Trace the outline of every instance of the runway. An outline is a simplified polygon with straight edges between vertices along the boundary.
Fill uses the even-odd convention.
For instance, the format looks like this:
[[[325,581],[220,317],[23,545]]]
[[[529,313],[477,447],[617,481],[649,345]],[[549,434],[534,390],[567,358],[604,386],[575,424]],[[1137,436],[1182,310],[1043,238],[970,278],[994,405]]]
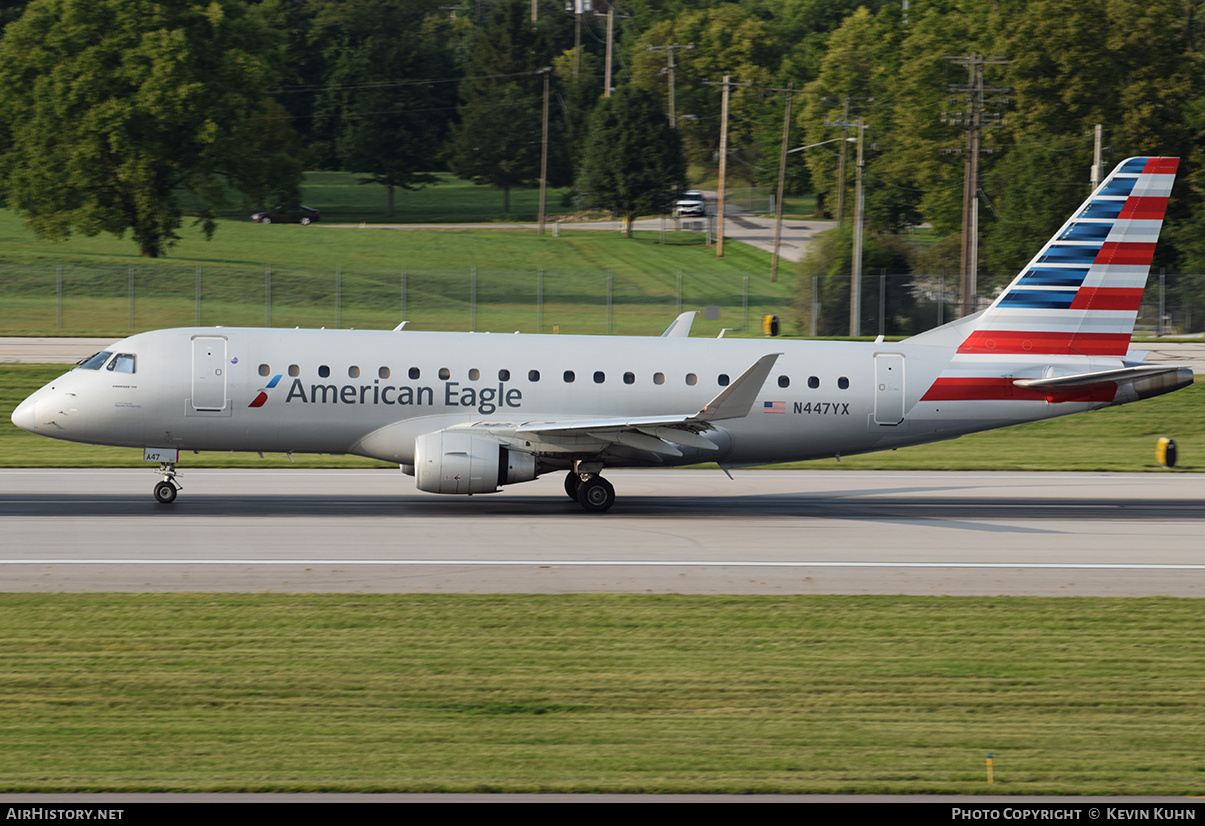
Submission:
[[[410,478],[388,471],[278,470],[184,470],[181,496],[173,506],[158,506],[150,495],[156,475],[150,470],[0,470],[0,590],[13,591],[230,591],[393,593],[641,593],[1205,596],[1205,477],[1193,474],[1077,474],[737,471],[733,482],[717,471],[629,471],[607,474],[618,490],[618,503],[607,515],[587,514],[564,496],[559,474],[488,496],[440,497],[416,492]]]

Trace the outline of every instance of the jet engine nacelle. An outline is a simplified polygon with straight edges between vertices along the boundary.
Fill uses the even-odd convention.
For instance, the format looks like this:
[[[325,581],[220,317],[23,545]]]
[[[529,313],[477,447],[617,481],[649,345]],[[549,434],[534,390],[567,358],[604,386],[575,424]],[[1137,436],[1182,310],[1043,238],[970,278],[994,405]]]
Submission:
[[[457,430],[443,430],[416,438],[414,472],[418,489],[432,493],[455,494],[493,493],[502,485],[534,480],[537,476],[535,455],[513,450],[496,441]]]

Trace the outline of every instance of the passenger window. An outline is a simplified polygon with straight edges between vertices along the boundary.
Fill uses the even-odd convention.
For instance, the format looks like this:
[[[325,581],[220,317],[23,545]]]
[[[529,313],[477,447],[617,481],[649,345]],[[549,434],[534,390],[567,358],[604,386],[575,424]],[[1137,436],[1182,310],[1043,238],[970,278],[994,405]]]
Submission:
[[[688,386],[695,386],[697,383],[697,375],[693,373],[688,373],[685,378],[685,381]]]
[[[471,381],[478,381],[480,378],[480,371],[475,368],[469,370],[468,376]]]
[[[439,369],[438,374],[439,379],[446,380],[450,378],[450,370],[445,367]]]
[[[812,389],[817,389],[820,385],[820,381],[818,377],[812,376],[808,380],[808,387]]]
[[[500,369],[498,375],[499,381],[509,381],[511,377],[510,375],[510,371],[506,369]]]
[[[839,377],[837,384],[840,390],[845,390],[849,388],[849,379],[846,377]]]
[[[383,366],[378,369],[378,377],[381,379],[386,379],[390,378],[391,374],[390,367]]]
[[[135,356],[132,354],[118,354],[108,366],[107,369],[114,372],[134,374],[135,370]]]
[[[717,382],[719,386],[724,387],[729,386],[730,380],[728,374],[720,374],[718,377]]]
[[[408,373],[409,379],[414,380],[419,379],[421,374],[420,370],[416,367],[410,367]]]
[[[659,372],[654,373],[653,380],[655,385],[663,385],[665,382],[665,377],[663,373]]]
[[[271,372],[270,367],[267,363],[259,365],[258,372],[260,376],[265,377],[269,376]]]
[[[110,357],[112,352],[105,351],[95,354],[86,360],[81,362],[78,366],[82,369],[95,370],[99,370]]]
[[[634,384],[635,380],[634,373],[630,372],[625,372],[623,379],[625,384],[629,385]]]
[[[596,371],[593,375],[594,382],[600,384],[605,382],[605,373],[601,371]]]
[[[319,377],[326,378],[330,376],[330,370],[329,366],[323,365],[318,368],[318,373]]]
[[[295,364],[288,366],[288,375],[291,377],[299,377],[299,366]]]
[[[782,375],[778,377],[777,383],[780,388],[788,388],[790,385],[790,381],[789,377],[785,375]]]
[[[568,370],[564,372],[564,381],[567,383],[571,383],[575,381],[575,375],[573,371]]]
[[[538,382],[540,379],[540,374],[538,370],[530,370],[528,373],[528,380],[531,382]]]
[[[357,366],[350,366],[348,372],[349,377],[354,379],[360,377],[360,368]]]

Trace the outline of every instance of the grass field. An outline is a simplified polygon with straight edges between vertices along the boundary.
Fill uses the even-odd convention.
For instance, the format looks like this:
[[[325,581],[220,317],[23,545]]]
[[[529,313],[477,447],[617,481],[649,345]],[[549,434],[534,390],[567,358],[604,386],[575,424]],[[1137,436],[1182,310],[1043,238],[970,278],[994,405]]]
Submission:
[[[682,309],[722,308],[718,321],[698,320],[696,334],[716,336],[721,328],[759,327],[762,313],[779,315],[789,331],[790,278],[770,284],[768,255],[735,243],[721,260],[710,247],[660,245],[658,233],[641,233],[631,240],[612,232],[568,231],[558,238],[529,231],[491,230],[404,231],[224,222],[211,243],[191,231],[172,257],[151,264],[130,255],[133,245],[106,237],[76,238],[58,246],[31,238],[11,212],[0,212],[0,290],[0,335],[127,335],[130,331],[189,325],[391,328],[404,319],[417,329],[498,331],[656,334]],[[61,317],[57,286],[62,275]]]
[[[1205,471],[1205,416],[1205,386],[1198,384],[1171,394],[1130,405],[968,436],[961,439],[866,455],[785,465],[810,469],[851,470],[887,469],[972,470],[1168,471],[1155,463],[1155,442],[1162,435],[1176,440],[1180,460],[1176,471]],[[70,366],[0,364],[0,465],[14,467],[101,466],[143,466],[140,450],[79,445],[33,435],[17,429],[10,421],[11,412],[21,400]],[[271,454],[262,459],[254,454],[206,453],[182,455],[181,467],[270,467],[290,465],[286,457]],[[385,467],[382,463],[349,457],[296,454],[295,459],[302,467]]]
[[[306,203],[320,209],[325,222],[456,223],[474,223],[506,220],[528,222],[538,220],[539,198],[538,189],[511,190],[511,214],[503,214],[503,193],[491,187],[480,187],[446,173],[437,173],[438,183],[413,191],[395,190],[394,215],[387,217],[387,192],[383,185],[360,183],[357,174],[342,172],[308,172],[303,189]],[[546,215],[550,221],[570,211],[567,188],[552,188],[547,192]],[[238,214],[231,217],[246,217]]]
[[[36,239],[11,210],[0,212],[0,335],[123,335],[133,331],[187,325],[391,328],[404,319],[417,329],[646,334],[663,330],[680,309],[722,308],[719,320],[698,322],[697,334],[714,336],[723,328],[757,327],[764,312],[781,316],[786,332],[795,329],[788,310],[792,278],[769,284],[769,255],[741,244],[730,244],[721,260],[698,233],[669,233],[643,232],[629,240],[617,232],[577,230],[567,222],[560,237],[523,230],[443,230],[423,231],[359,228],[354,224],[383,222],[384,188],[360,185],[350,173],[314,172],[306,177],[305,200],[323,210],[323,223],[311,226],[251,224],[245,211],[230,211],[210,241],[194,226],[186,226],[168,258],[152,261],[140,258],[133,241],[109,236],[74,236],[61,244]],[[397,195],[396,223],[487,222],[501,220],[501,194],[443,175],[438,185]],[[535,219],[534,192],[522,191],[512,198],[520,220]]]
[[[1201,794],[1205,785],[1199,754],[1205,716],[1205,665],[1198,653],[1205,620],[1197,601],[1164,599],[984,599],[884,597],[414,596],[163,594],[109,595],[0,594],[0,731],[0,791],[511,791],[1114,794]],[[985,783],[986,752],[995,754],[995,785]]]

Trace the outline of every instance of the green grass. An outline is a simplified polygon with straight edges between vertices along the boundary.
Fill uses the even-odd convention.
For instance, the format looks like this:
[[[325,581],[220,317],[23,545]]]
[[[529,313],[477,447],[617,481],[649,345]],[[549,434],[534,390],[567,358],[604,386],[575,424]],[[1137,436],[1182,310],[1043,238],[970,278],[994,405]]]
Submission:
[[[535,221],[538,217],[539,189],[517,189],[510,192],[511,215],[504,215],[502,190],[477,185],[446,173],[436,173],[437,182],[415,190],[396,189],[394,196],[394,216],[387,216],[388,201],[387,190],[383,185],[362,182],[362,174],[336,171],[311,171],[306,173],[302,187],[302,202],[320,210],[324,222],[411,223],[472,223],[502,221]],[[550,188],[546,198],[546,215],[551,219],[568,211],[567,200],[568,188]],[[223,217],[246,222],[252,212],[276,205],[261,204],[252,209],[236,205],[218,212]],[[187,193],[180,193],[180,203],[185,212],[196,212],[199,204]],[[237,202],[240,197],[237,192],[230,192],[231,202]]]
[[[1176,472],[1205,470],[1205,416],[1205,386],[1197,384],[1171,394],[1120,407],[968,436],[961,439],[866,455],[777,466],[837,470],[947,470],[1102,471],[1131,472],[1149,470],[1167,471],[1155,463],[1155,444],[1159,436],[1175,438],[1180,459]],[[0,364],[0,466],[19,467],[93,466],[143,466],[140,450],[79,445],[41,437],[17,429],[10,421],[11,412],[22,399],[69,368],[65,365]],[[206,453],[182,455],[183,467],[269,467],[289,465],[286,457],[270,455],[263,459],[254,454]],[[313,467],[384,467],[381,463],[356,458],[299,454],[294,457],[299,465]]]
[[[630,240],[617,233],[568,229],[559,239],[531,231],[489,230],[406,231],[222,222],[213,241],[205,241],[193,227],[170,258],[150,263],[133,255],[133,244],[106,236],[75,237],[59,245],[32,238],[12,212],[0,212],[0,335],[125,335],[132,331],[195,324],[198,315],[197,286],[199,280],[201,324],[265,326],[268,322],[266,299],[270,285],[272,326],[391,328],[403,319],[402,285],[405,278],[405,318],[417,329],[514,331],[580,333],[608,333],[608,272],[611,286],[610,333],[656,334],[672,320],[678,309],[679,273],[683,309],[721,306],[719,321],[698,320],[696,334],[715,335],[724,327],[740,329],[744,323],[744,275],[749,274],[748,325],[756,329],[764,312],[785,317],[791,289],[790,278],[768,283],[769,255],[744,245],[731,244],[722,260],[707,246],[661,245],[658,233],[640,233]],[[61,323],[57,305],[57,278],[61,267],[63,288]],[[476,274],[476,316],[473,312],[473,270]],[[543,313],[537,311],[542,271]],[[129,294],[133,276],[133,323]]]
[[[110,594],[70,595],[0,594],[0,731],[0,791],[470,791],[1115,794],[1201,794],[1205,785],[1199,754],[1205,716],[1205,667],[1198,650],[1205,623],[1198,601],[1175,599],[799,597]],[[984,757],[994,752],[995,785],[986,785]]]
[[[538,220],[539,198],[538,189],[517,189],[510,192],[510,216],[503,213],[503,193],[497,189],[479,186],[445,173],[437,174],[438,183],[413,191],[395,190],[393,218],[387,217],[387,193],[385,187],[377,184],[360,184],[358,175],[342,172],[308,172],[303,186],[306,203],[321,210],[323,221],[340,222],[441,223],[471,223],[501,221],[534,221]],[[549,219],[570,211],[565,199],[569,192],[567,188],[548,189],[546,200],[546,215]]]

